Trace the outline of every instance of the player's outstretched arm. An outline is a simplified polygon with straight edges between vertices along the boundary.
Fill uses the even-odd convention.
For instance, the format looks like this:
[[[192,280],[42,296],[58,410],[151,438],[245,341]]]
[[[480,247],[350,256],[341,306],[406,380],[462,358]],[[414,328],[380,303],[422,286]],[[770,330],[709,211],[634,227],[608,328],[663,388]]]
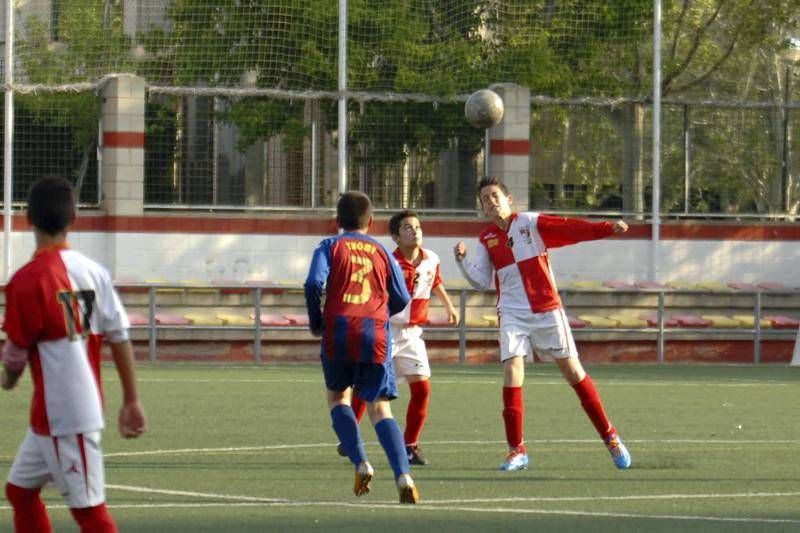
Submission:
[[[121,342],[111,343],[112,356],[117,370],[122,388],[123,402],[119,412],[118,425],[120,435],[124,438],[136,438],[147,430],[147,423],[143,408],[139,402],[135,370],[135,365],[132,346],[129,340]]]

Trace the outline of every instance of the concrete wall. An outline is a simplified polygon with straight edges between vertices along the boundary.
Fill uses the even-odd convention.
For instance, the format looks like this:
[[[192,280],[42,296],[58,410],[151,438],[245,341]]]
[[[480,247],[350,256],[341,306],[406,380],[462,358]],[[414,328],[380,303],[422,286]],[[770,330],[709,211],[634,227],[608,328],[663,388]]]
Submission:
[[[318,242],[327,234],[179,233],[74,231],[69,236],[70,245],[106,264],[116,278],[134,280],[162,280],[171,282],[224,280],[241,281],[253,278],[302,283],[306,275],[311,255]],[[690,240],[664,240],[661,245],[660,281],[778,282],[788,286],[800,286],[800,248],[796,241],[720,240]],[[603,239],[552,250],[551,261],[559,284],[575,280],[607,280],[632,281],[649,279],[651,244],[646,239]],[[461,276],[452,257],[452,247],[462,238],[472,250],[478,245],[473,235],[435,236],[428,234],[424,244],[439,254],[443,262],[442,272],[445,279],[460,280]],[[12,236],[13,271],[28,260],[33,252],[32,233],[16,231]],[[377,235],[378,239],[391,250],[394,246],[388,236]]]

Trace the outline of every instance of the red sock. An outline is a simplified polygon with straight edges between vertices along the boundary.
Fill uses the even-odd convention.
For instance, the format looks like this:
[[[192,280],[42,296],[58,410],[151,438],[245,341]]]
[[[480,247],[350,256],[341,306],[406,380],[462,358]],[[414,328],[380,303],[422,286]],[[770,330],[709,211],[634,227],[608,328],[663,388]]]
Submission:
[[[16,533],[51,533],[52,529],[46,509],[39,495],[41,489],[26,489],[10,483],[6,483],[6,496],[13,509],[13,522]]]
[[[413,446],[417,445],[421,432],[427,417],[428,404],[430,395],[430,382],[427,380],[409,383],[410,393],[410,398],[407,409],[406,418],[406,426],[404,434],[404,438],[406,446]]]
[[[573,386],[573,387],[579,398],[583,408],[603,440],[607,440],[616,430],[608,419],[598,392],[588,373],[583,380]]]
[[[115,522],[108,512],[105,503],[100,505],[87,508],[71,508],[70,510],[82,533],[117,533],[117,528]]]
[[[366,409],[366,402],[354,393],[353,392],[351,399],[351,406],[355,415],[356,421],[360,423],[362,419]]]
[[[503,399],[504,409],[502,414],[504,419],[507,441],[510,448],[514,448],[521,447],[523,442],[523,423],[524,411],[522,387],[503,387]]]

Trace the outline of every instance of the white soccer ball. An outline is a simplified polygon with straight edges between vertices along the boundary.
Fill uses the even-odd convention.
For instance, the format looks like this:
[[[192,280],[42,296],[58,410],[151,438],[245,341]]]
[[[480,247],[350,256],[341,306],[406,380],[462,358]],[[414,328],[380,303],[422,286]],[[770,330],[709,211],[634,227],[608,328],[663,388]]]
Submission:
[[[465,104],[465,118],[474,127],[483,129],[490,128],[497,125],[502,120],[504,112],[504,107],[503,102],[499,95],[490,89],[481,89],[470,95]]]

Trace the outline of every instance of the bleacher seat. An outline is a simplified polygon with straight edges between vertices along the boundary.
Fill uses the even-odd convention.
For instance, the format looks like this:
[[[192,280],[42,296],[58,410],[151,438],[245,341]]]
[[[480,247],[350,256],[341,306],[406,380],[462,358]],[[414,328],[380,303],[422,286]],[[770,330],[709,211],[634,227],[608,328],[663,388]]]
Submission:
[[[752,283],[740,282],[732,282],[727,284],[729,288],[737,290],[749,290],[747,291],[756,290],[759,288],[756,284]]]
[[[753,315],[748,315],[738,314],[731,317],[738,321],[742,327],[751,328],[751,329],[755,327],[755,319]],[[772,322],[766,318],[762,317],[760,321],[760,328],[772,328]]]
[[[701,315],[701,319],[702,318],[711,322],[711,328],[728,329],[733,329],[741,327],[742,325],[739,321],[731,317],[722,315]]]
[[[621,281],[603,281],[602,286],[613,289],[628,289],[635,288],[633,284]]]
[[[146,293],[150,290],[146,287],[127,287],[124,285],[133,284],[139,284],[143,282],[141,280],[137,280],[130,278],[118,278],[113,280],[113,283],[119,293]]]
[[[587,323],[579,318],[567,315],[568,322],[570,327],[574,329],[579,329],[587,327]]]
[[[243,282],[227,279],[217,279],[212,281],[212,284],[218,287],[220,294],[245,294],[253,292],[251,289],[244,287],[224,287],[227,285],[241,285]]]
[[[309,320],[307,314],[287,314],[283,317],[289,321],[291,325],[304,326],[309,326]]]
[[[619,322],[616,320],[610,318],[597,315],[590,315],[579,315],[578,318],[586,323],[589,327],[598,328],[615,328],[619,326]]]
[[[600,289],[604,288],[603,284],[599,281],[589,280],[574,280],[568,284],[568,288],[583,289]]]
[[[255,325],[254,318],[248,317],[249,316],[233,313],[220,313],[215,316],[221,320],[223,325],[228,326],[252,327]]]
[[[149,319],[147,316],[137,313],[133,313],[129,312],[127,316],[131,326],[144,326],[149,325]]]
[[[785,316],[781,315],[770,315],[763,318],[771,322],[772,328],[777,329],[797,329],[800,325],[800,320]]]
[[[649,289],[662,289],[669,288],[665,285],[654,281],[636,281],[633,285],[638,288]]]
[[[695,315],[677,314],[679,315],[673,315],[672,317],[677,323],[679,327],[688,328],[707,328],[711,326],[711,321]]]
[[[713,281],[701,281],[694,286],[699,289],[713,291],[729,291],[730,287],[724,283]]]
[[[758,287],[767,290],[781,290],[786,288],[783,284],[770,282],[765,282],[761,283],[757,283]]]
[[[193,323],[186,318],[182,316],[170,313],[164,313],[160,312],[155,314],[155,320],[157,325],[173,326],[190,325]]]
[[[289,319],[285,317],[267,313],[261,313],[260,316],[260,321],[262,326],[270,327],[271,326],[289,326],[293,324]],[[251,313],[250,318],[252,324],[255,319],[255,315]],[[307,323],[307,316],[306,321]]]
[[[643,314],[638,317],[646,322],[649,327],[658,327],[657,313],[653,313],[651,314]],[[666,328],[670,328],[679,327],[679,323],[676,319],[663,316],[663,326]]]
[[[666,287],[674,289],[691,289],[695,288],[695,283],[679,280],[672,280],[666,282]]]
[[[186,319],[190,321],[192,325],[205,326],[220,326],[224,325],[223,320],[213,314],[205,312],[191,312],[183,315]]]
[[[157,293],[170,294],[176,294],[181,293],[185,290],[183,288],[173,287],[167,288],[157,288],[156,291]],[[170,283],[163,279],[146,279],[144,283],[151,284],[165,284]]]
[[[643,328],[648,326],[647,321],[638,317],[622,314],[613,314],[608,316],[609,319],[617,322],[617,326],[623,328]]]

